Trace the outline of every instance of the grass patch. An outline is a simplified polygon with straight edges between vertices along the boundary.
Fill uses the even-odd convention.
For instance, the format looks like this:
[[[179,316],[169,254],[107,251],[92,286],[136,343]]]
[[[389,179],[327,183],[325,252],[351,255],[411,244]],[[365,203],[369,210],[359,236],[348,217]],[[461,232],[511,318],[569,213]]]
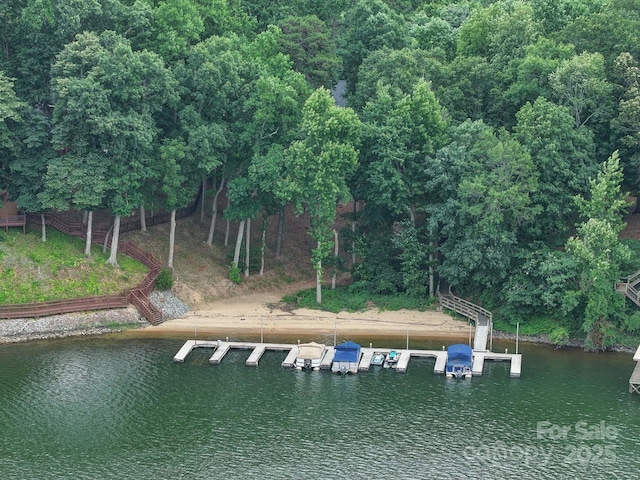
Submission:
[[[128,288],[136,286],[148,272],[147,267],[128,256],[119,254],[117,260],[121,268],[117,269],[105,264],[109,254],[102,254],[101,249],[95,248],[90,259],[84,256],[84,240],[66,235],[51,229],[47,233],[47,242],[41,242],[40,231],[29,231],[25,234],[16,231],[10,232],[0,239],[0,299],[0,303],[18,304],[94,296],[117,294]]]
[[[396,311],[402,309],[418,310],[423,311],[427,309],[432,305],[433,301],[429,299],[421,299],[400,295],[387,296],[383,295],[373,295],[361,292],[353,292],[347,287],[339,287],[334,290],[328,289],[322,289],[322,304],[317,304],[316,299],[316,288],[299,291],[282,299],[285,303],[294,305],[299,308],[307,308],[337,313],[343,311],[351,312],[362,311],[371,308],[377,308],[381,310]]]

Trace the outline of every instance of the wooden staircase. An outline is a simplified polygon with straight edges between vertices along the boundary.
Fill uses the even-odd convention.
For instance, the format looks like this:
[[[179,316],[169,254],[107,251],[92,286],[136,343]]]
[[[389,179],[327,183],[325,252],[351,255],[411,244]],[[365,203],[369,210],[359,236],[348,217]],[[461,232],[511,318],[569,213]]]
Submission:
[[[640,307],[640,270],[620,282],[616,283],[615,287],[617,291],[629,298],[636,306]]]

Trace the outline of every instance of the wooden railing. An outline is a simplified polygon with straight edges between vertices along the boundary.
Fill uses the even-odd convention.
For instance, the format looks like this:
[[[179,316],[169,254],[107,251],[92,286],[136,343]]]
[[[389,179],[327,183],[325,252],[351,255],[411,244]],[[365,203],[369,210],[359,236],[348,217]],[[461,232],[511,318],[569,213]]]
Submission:
[[[640,307],[640,292],[638,288],[640,285],[640,271],[638,271],[628,277],[621,282],[617,283],[615,287],[617,291],[623,294],[633,301],[636,305]]]
[[[133,304],[144,318],[152,324],[162,323],[162,314],[150,301],[148,296],[153,290],[155,281],[161,268],[161,264],[154,256],[140,248],[131,242],[126,240],[118,243],[118,251],[139,261],[149,268],[149,272],[136,288],[125,291],[118,295],[87,297],[74,299],[24,304],[6,304],[0,306],[0,318],[7,319],[39,317],[84,311],[89,311],[120,308]],[[47,225],[72,236],[85,237],[84,227],[80,224],[71,224],[66,222],[60,217],[54,214],[49,214],[45,217]]]
[[[492,313],[489,311],[473,303],[456,296],[450,293],[446,294],[439,294],[439,299],[441,306],[464,316],[474,321],[478,325],[491,325],[492,321]]]
[[[23,234],[26,226],[26,215],[8,215],[6,216],[0,217],[0,227],[5,227],[5,231],[7,231],[8,227],[19,226],[23,227]]]

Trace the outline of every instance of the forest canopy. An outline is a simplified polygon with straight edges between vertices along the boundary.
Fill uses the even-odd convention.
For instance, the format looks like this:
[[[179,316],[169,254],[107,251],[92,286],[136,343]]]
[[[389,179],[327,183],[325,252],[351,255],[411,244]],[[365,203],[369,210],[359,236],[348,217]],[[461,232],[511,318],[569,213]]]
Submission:
[[[202,184],[214,198],[225,188],[229,202],[224,217],[239,224],[232,268],[236,276],[242,267],[240,248],[251,219],[273,217],[289,204],[311,216],[309,232],[316,248],[309,254],[318,274],[318,302],[325,268],[336,272],[346,259],[356,291],[424,297],[435,296],[439,284],[488,307],[506,324],[548,318],[559,342],[580,334],[594,348],[605,348],[624,335],[640,331],[640,313],[614,289],[615,281],[640,269],[634,249],[619,240],[628,195],[640,195],[640,0],[507,0],[493,1],[333,0],[17,0],[0,8],[0,185],[25,212],[40,214],[55,210],[109,211],[114,217],[114,240],[120,219],[149,204],[174,212],[193,201]],[[334,231],[338,203],[354,205],[348,232]],[[329,91],[339,80],[346,81],[346,107],[336,107]],[[349,257],[338,262],[333,247],[339,235]]]

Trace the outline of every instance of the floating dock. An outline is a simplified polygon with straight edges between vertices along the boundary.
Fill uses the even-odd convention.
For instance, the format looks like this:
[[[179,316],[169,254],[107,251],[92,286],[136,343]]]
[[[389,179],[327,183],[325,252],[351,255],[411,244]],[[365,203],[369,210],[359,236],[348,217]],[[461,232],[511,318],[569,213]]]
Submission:
[[[221,341],[187,340],[178,352],[173,358],[174,362],[184,362],[187,356],[196,348],[210,348],[215,350],[209,360],[210,364],[219,364],[230,349],[252,350],[246,362],[247,366],[257,366],[263,354],[268,350],[277,351],[289,351],[281,364],[284,367],[294,367],[298,351],[298,345],[293,344],[239,342]],[[364,372],[370,370],[372,358],[375,353],[388,354],[392,349],[399,353],[399,359],[394,368],[399,373],[406,372],[410,359],[414,357],[423,358],[435,358],[434,374],[444,374],[447,357],[447,351],[440,350],[398,349],[362,347],[358,370]],[[510,377],[520,377],[522,354],[495,353],[486,351],[473,352],[473,376],[482,376],[485,360],[502,361],[507,361],[511,362]],[[330,369],[333,362],[335,351],[333,347],[327,347],[320,366],[321,369]]]
[[[633,359],[636,363],[636,365],[632,374],[629,381],[629,393],[640,393],[640,345],[635,352]]]

